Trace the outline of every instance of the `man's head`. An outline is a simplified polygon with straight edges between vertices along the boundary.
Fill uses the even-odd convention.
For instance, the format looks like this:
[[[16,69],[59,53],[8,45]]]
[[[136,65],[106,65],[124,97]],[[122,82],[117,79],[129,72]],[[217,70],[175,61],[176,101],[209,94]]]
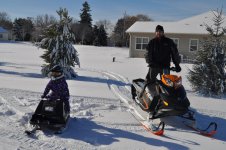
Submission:
[[[163,26],[159,25],[157,25],[156,28],[155,32],[156,36],[156,37],[161,38],[163,35],[164,37],[164,31]]]

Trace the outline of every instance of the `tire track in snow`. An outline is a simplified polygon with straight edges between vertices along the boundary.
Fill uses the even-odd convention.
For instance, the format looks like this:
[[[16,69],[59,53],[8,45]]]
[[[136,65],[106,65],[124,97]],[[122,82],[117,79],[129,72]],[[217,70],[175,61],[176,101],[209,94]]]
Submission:
[[[127,111],[133,110],[140,119],[145,120],[145,118],[134,108],[135,107],[131,105],[131,98],[130,98],[121,92],[122,90],[119,89],[119,86],[117,86],[113,83],[110,83],[110,86],[114,94],[122,101],[126,104],[129,110]],[[126,80],[122,79],[122,78],[121,74],[119,77],[118,75],[114,73],[115,74],[107,72],[104,72],[102,73],[106,75],[108,79],[115,79],[117,81],[123,82]],[[130,93],[130,89],[125,85],[129,85],[127,84],[129,83],[125,84],[123,88],[121,86],[121,89],[125,89],[123,90],[128,92],[126,93]]]
[[[50,136],[45,134],[40,131],[38,131],[37,135],[37,139],[29,138],[24,134],[25,126],[21,126],[21,123],[24,119],[22,115],[27,111],[35,111],[33,110],[26,110],[27,106],[33,107],[39,103],[36,100],[39,94],[37,92],[31,101],[30,98],[34,93],[27,91],[23,97],[24,91],[20,90],[8,89],[3,89],[5,90],[0,89],[0,94],[1,96],[0,103],[4,103],[4,105],[0,105],[0,108],[4,106],[5,110],[9,110],[16,109],[14,114],[10,116],[6,114],[4,116],[0,116],[0,123],[1,121],[0,130],[0,135],[4,140],[8,141],[12,141],[11,143],[15,142],[20,143],[16,145],[18,145],[18,149],[39,149],[37,148],[44,149],[75,149],[79,150],[80,149],[93,149],[100,148],[98,145],[93,148],[92,144],[90,145],[89,141],[82,141],[75,139],[62,138],[60,134],[59,138],[57,135]],[[109,110],[109,109],[114,111],[120,110],[121,105],[120,101],[116,101],[116,99],[99,98],[99,97],[95,98],[91,97],[80,97],[72,96],[72,100],[71,102],[73,108],[77,104],[79,104],[77,110],[73,110],[76,111],[71,113],[77,117],[77,113],[84,111],[87,112],[90,108],[93,115],[91,116],[88,113],[88,117],[100,117],[99,114],[99,110],[105,112]],[[97,121],[97,124],[104,127],[109,128],[123,130],[130,132],[143,132],[135,123],[129,124],[131,123],[117,123],[113,122]],[[69,129],[66,134],[69,132],[75,132]],[[86,114],[80,117],[86,117]],[[28,116],[27,121],[28,123],[29,118]],[[8,94],[2,94],[6,92]],[[62,135],[64,138],[64,133]],[[28,102],[25,101],[28,100]]]

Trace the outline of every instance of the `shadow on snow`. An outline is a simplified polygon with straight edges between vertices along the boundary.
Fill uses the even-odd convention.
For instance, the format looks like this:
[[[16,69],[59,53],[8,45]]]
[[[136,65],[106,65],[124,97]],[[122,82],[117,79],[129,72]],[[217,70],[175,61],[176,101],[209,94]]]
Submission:
[[[109,85],[110,84],[114,84],[118,86],[126,86],[127,84],[123,82],[115,80],[102,78],[97,77],[83,76],[76,76],[78,77],[74,80],[88,82],[92,82],[105,83]]]
[[[68,129],[63,134],[59,135],[60,137],[65,138],[69,138],[82,141],[88,143],[92,145],[97,146],[109,145],[115,142],[120,142],[120,138],[129,139],[146,143],[147,144],[155,146],[163,146],[171,150],[178,149],[183,150],[187,150],[188,148],[182,145],[165,141],[160,139],[164,139],[164,136],[163,138],[155,139],[150,137],[146,137],[127,131],[119,129],[111,128],[107,127],[97,124],[93,121],[91,119],[79,118],[71,118]]]
[[[0,69],[0,73],[4,74],[15,75],[26,77],[39,78],[43,78],[43,75],[36,73],[24,73],[12,71],[7,71]]]
[[[207,110],[201,110],[201,112],[197,112],[200,110],[194,110],[195,112],[195,116],[197,123],[197,127],[201,128],[199,129],[206,129],[210,122],[216,122],[218,126],[217,128],[217,132],[213,137],[213,139],[221,140],[222,141],[226,141],[226,136],[225,132],[226,120],[226,113],[224,112],[213,112],[206,109]],[[171,117],[161,118],[161,120],[165,122],[168,125],[172,126],[174,128],[170,129],[166,129],[166,131],[169,130],[174,130],[172,131],[181,130],[178,132],[190,132],[198,135],[199,134],[194,131],[188,127],[187,127],[181,122],[181,118],[173,116]],[[209,138],[211,137],[207,137],[205,138]],[[201,137],[202,136],[204,135],[200,135]]]

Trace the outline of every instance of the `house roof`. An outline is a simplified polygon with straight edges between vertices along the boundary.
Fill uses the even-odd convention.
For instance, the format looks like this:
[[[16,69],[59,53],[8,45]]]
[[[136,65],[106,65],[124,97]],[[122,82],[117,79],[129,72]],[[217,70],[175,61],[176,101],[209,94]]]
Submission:
[[[0,28],[0,33],[7,33],[8,31],[1,27]]]
[[[161,25],[164,27],[164,31],[169,34],[169,33],[184,34],[208,34],[208,32],[206,30],[205,24],[208,24],[210,27],[214,23],[212,19],[214,18],[214,14],[216,14],[216,12],[212,11],[208,11],[208,12],[195,16],[183,19],[183,20],[171,22],[150,22],[138,21],[133,24],[126,32],[129,33],[154,33],[157,25]],[[226,27],[226,22],[223,22],[222,26]],[[223,18],[226,18],[226,16],[223,15]]]

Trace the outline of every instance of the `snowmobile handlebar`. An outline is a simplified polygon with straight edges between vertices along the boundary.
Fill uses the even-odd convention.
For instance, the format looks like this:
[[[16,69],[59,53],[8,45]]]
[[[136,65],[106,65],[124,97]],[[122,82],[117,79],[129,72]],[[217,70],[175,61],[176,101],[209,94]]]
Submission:
[[[171,72],[172,71],[175,71],[176,73],[176,67],[170,67]]]

